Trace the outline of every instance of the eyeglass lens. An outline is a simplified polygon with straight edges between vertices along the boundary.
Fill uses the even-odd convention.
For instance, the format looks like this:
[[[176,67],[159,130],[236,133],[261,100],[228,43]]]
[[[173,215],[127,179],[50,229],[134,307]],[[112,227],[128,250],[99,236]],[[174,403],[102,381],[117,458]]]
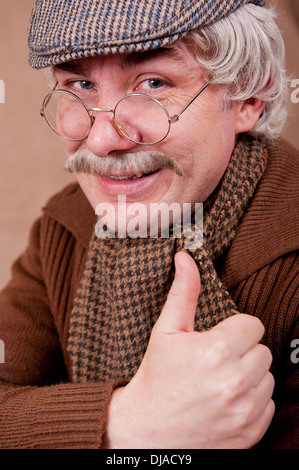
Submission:
[[[137,143],[148,144],[159,142],[168,134],[170,126],[167,112],[163,106],[154,99],[148,96],[136,94],[132,94],[121,99],[118,103],[114,111],[114,121],[119,130],[124,136]],[[75,95],[63,91],[55,90],[44,100],[44,112],[46,120],[52,129],[62,137],[72,140],[82,140],[88,136],[92,125],[92,119],[87,109]],[[97,120],[97,114],[101,111],[93,111],[93,115]]]

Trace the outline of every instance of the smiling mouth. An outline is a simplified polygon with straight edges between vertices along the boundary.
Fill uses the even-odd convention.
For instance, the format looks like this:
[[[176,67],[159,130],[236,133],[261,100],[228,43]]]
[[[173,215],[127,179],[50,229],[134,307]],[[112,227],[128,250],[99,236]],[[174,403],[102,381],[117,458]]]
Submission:
[[[116,181],[131,180],[135,180],[143,178],[151,175],[161,170],[162,169],[158,169],[147,173],[138,174],[121,176],[106,175],[102,175],[103,177],[111,179]]]

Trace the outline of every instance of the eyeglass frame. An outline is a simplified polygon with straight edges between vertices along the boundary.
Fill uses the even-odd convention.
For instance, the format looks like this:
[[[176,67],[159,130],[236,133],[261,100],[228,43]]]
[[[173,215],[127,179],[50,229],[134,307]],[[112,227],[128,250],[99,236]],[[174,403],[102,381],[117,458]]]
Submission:
[[[111,112],[113,121],[117,131],[124,137],[134,143],[142,145],[155,145],[163,141],[168,135],[171,128],[171,124],[176,123],[184,112],[208,86],[212,80],[211,78],[179,112],[179,113],[171,117],[165,106],[157,99],[148,94],[140,93],[131,93],[124,96],[115,105],[114,109],[94,108],[88,108],[84,101],[74,93],[67,90],[59,89],[55,89],[58,84],[57,81],[52,91],[46,95],[42,103],[42,107],[40,110],[40,115],[45,118],[46,121],[49,126],[57,135],[66,140],[77,142],[85,140],[88,136],[91,130],[95,120],[95,116],[92,113],[96,111],[101,112]],[[152,143],[139,142],[127,136],[120,128],[115,118],[115,112],[120,102],[131,96],[142,96],[153,100],[163,108],[167,116],[169,125],[168,130],[165,136],[159,140]],[[77,139],[69,138],[61,134],[50,125],[45,113],[45,108],[47,105],[46,100],[51,98],[51,95],[57,92],[62,92],[74,96],[84,107],[90,119],[90,127],[87,134],[83,138]]]

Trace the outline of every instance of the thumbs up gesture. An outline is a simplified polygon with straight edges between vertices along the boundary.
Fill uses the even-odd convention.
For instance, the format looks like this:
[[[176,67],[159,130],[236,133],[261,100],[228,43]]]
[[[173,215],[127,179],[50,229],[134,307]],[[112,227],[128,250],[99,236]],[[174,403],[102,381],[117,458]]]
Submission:
[[[274,404],[271,398],[275,380],[269,370],[272,360],[269,349],[259,343],[264,333],[264,328],[261,322],[255,317],[243,314],[236,315],[224,320],[207,332],[194,332],[194,320],[198,297],[200,293],[200,276],[194,260],[186,253],[180,252],[175,257],[176,274],[166,302],[159,318],[153,329],[145,356],[135,376],[125,387],[118,388],[113,392],[108,412],[106,432],[102,446],[112,448],[248,448],[259,441],[269,426],[274,412]]]

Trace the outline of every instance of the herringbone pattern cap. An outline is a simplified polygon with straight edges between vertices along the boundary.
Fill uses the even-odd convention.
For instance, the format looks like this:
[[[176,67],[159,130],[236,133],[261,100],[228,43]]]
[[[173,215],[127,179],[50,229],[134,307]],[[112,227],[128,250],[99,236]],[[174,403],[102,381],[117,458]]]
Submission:
[[[29,62],[32,67],[37,69],[64,62],[85,57],[105,54],[143,51],[164,46],[178,39],[196,27],[207,25],[229,14],[246,3],[253,3],[261,6],[265,5],[265,0],[36,0],[33,9],[29,29],[28,43],[30,51]]]

